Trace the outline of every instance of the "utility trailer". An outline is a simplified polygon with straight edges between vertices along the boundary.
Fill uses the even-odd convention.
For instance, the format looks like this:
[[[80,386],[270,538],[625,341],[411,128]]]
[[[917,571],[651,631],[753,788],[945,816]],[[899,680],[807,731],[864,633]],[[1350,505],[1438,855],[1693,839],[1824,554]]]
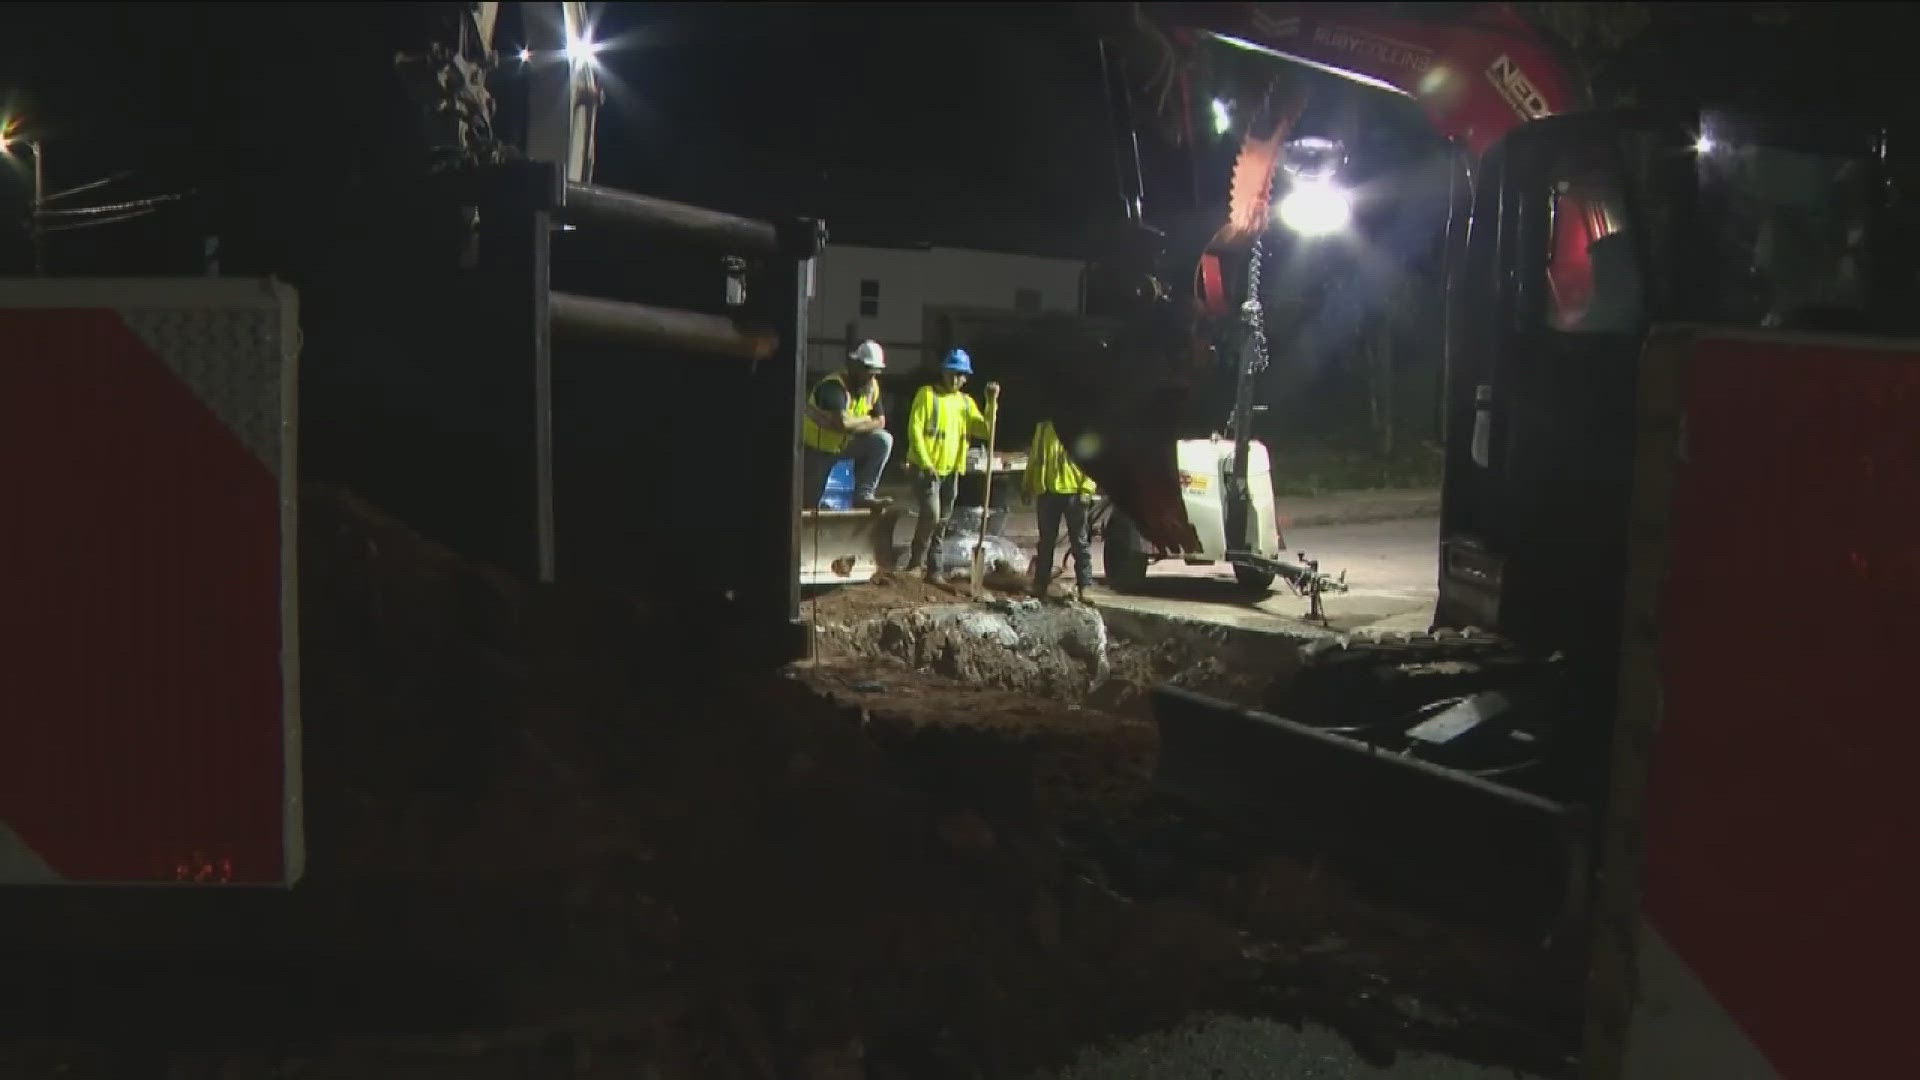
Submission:
[[[1103,568],[1108,586],[1123,591],[1141,590],[1154,563],[1176,558],[1188,565],[1209,566],[1223,563],[1230,566],[1240,587],[1253,596],[1266,596],[1277,576],[1293,588],[1316,598],[1322,592],[1346,592],[1345,577],[1326,574],[1302,555],[1298,561],[1289,560],[1277,512],[1267,448],[1255,439],[1183,439],[1175,446],[1182,505],[1199,541],[1197,550],[1178,555],[1157,551],[1141,537],[1139,528],[1104,498],[1093,514],[1092,528],[1103,540]]]

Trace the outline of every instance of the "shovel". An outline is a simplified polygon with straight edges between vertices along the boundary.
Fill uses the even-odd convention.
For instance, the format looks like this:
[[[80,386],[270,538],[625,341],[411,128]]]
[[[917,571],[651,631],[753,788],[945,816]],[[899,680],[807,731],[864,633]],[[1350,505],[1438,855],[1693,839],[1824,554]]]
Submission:
[[[997,384],[990,384],[987,388],[989,433],[983,485],[981,513],[972,560],[970,582],[972,592],[976,597],[983,591],[985,570],[984,553],[985,532],[991,505],[991,485],[996,463],[995,452],[997,429],[997,403],[999,388]]]

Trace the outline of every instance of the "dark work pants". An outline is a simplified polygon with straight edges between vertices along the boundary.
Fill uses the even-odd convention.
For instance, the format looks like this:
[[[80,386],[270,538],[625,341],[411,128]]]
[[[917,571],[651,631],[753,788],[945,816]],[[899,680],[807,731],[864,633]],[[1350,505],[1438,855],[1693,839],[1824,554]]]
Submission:
[[[1039,536],[1033,592],[1043,594],[1052,577],[1054,548],[1063,520],[1066,527],[1069,551],[1074,562],[1076,585],[1084,589],[1093,583],[1092,563],[1088,530],[1089,500],[1084,496],[1046,493],[1037,496],[1037,512]]]
[[[944,538],[947,524],[954,507],[960,474],[956,472],[940,478],[924,470],[916,470],[913,477],[916,517],[915,529],[909,552],[909,568],[923,564],[929,573],[936,573],[943,569],[939,562],[939,547]]]

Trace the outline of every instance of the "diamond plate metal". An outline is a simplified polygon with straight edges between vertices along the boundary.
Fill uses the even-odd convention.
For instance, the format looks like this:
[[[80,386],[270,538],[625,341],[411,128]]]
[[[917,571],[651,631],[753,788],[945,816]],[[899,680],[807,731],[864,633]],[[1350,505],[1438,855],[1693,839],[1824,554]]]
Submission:
[[[172,308],[118,308],[121,319],[196,395],[275,476],[280,474],[283,456],[281,315],[273,309]]]

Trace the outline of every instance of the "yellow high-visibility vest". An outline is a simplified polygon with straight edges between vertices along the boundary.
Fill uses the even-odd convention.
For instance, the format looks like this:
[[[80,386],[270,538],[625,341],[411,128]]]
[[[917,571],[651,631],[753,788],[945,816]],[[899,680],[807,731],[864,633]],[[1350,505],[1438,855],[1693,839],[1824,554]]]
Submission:
[[[930,385],[919,388],[909,413],[908,460],[910,464],[935,476],[945,477],[959,472],[965,461],[969,436],[985,438],[988,433],[987,421],[972,397],[960,391],[941,392]]]
[[[820,387],[830,383],[836,384],[847,390],[844,378],[837,373],[820,380],[810,391],[803,412],[803,444],[809,448],[823,453],[838,455],[844,450],[851,437],[847,433],[828,428],[815,419],[822,411],[813,402]],[[871,415],[879,400],[878,379],[869,382],[864,394],[856,395],[848,391],[849,405],[847,414],[856,420]]]
[[[1023,485],[1028,494],[1071,494],[1089,496],[1095,493],[1096,485],[1068,456],[1050,421],[1042,421],[1035,429],[1028,456],[1028,465]]]

